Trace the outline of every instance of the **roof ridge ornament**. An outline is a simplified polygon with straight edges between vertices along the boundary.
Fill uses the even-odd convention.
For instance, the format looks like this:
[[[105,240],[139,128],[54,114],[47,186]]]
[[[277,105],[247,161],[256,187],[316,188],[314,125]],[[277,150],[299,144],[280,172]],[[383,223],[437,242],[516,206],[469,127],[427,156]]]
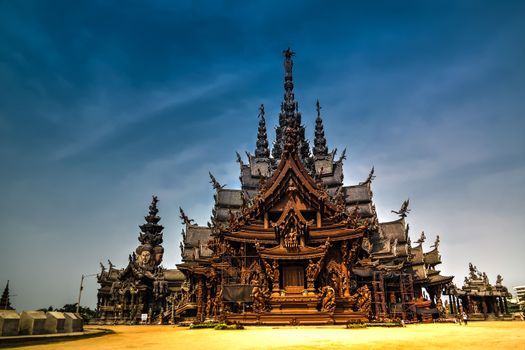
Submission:
[[[374,174],[375,168],[373,165],[372,167],[367,178],[364,182],[359,183],[359,185],[362,185],[369,184],[374,180],[376,176]]]
[[[225,187],[225,185],[222,185],[219,183],[211,172],[209,172],[210,180],[210,182],[215,190],[218,191]]]
[[[401,208],[397,211],[391,210],[391,212],[396,214],[400,216],[401,218],[405,218],[411,210],[411,209],[408,208],[409,204],[409,198],[402,203]]]
[[[181,207],[179,207],[180,214],[179,216],[183,223],[184,224],[188,226],[197,226],[197,225],[194,220],[189,218],[185,213]]]
[[[420,237],[415,243],[421,244],[426,240],[426,236],[424,231],[422,231]]]
[[[437,234],[436,239],[434,244],[429,247],[437,249],[439,248],[440,240],[440,236],[438,235]]]

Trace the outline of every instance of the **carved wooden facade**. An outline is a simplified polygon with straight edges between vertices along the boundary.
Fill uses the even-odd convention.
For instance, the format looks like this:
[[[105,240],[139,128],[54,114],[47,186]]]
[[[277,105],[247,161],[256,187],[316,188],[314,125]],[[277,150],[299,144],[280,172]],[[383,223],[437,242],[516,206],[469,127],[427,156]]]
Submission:
[[[183,262],[177,266],[188,278],[188,283],[195,291],[191,306],[179,314],[200,321],[217,318],[253,324],[309,324],[342,323],[354,320],[416,317],[415,299],[422,296],[425,286],[434,306],[444,286],[451,282],[452,277],[441,276],[435,267],[440,261],[437,245],[432,253],[423,253],[422,242],[412,249],[405,220],[409,210],[407,200],[397,212],[401,219],[379,224],[372,198],[371,183],[375,176],[373,167],[366,181],[352,186],[343,186],[343,164],[345,152],[336,160],[336,150],[330,152],[326,144],[320,105],[318,101],[314,145],[311,153],[293,91],[292,52],[287,49],[284,53],[284,96],[272,151],[268,147],[264,106],[259,108],[259,123],[255,154],[247,153],[248,164],[237,154],[241,175],[241,190],[226,189],[210,174],[215,194],[215,203],[210,223],[205,227],[196,225],[181,211],[181,217],[186,225],[181,246]]]

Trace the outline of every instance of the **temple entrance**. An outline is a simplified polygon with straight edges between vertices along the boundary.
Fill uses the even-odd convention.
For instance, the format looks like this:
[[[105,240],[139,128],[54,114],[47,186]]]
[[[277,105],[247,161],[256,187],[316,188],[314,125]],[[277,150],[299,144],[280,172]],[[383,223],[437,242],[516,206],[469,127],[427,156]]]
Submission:
[[[296,289],[300,286],[301,290],[305,288],[304,268],[303,266],[291,265],[287,266],[285,265],[282,272],[283,280],[283,287],[286,289],[290,289],[289,287],[293,287],[291,289]]]

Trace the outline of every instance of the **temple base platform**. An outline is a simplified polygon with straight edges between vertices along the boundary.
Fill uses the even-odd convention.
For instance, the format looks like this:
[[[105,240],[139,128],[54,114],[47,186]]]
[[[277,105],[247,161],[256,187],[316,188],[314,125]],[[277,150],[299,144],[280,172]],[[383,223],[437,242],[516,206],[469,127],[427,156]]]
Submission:
[[[363,312],[359,312],[351,311],[347,302],[341,299],[337,299],[337,307],[333,313],[319,311],[318,306],[320,302],[320,297],[316,295],[289,294],[284,296],[272,296],[270,300],[271,310],[267,312],[255,313],[256,312],[234,313],[230,313],[226,314],[226,321],[231,322],[236,322],[245,325],[326,325],[345,324],[351,322],[364,322],[368,321],[367,314]]]

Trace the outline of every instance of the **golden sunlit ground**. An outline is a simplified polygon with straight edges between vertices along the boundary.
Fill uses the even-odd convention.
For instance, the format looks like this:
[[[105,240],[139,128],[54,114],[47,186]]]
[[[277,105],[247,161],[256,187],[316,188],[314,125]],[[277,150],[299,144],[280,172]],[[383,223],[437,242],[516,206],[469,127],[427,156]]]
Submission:
[[[190,330],[186,328],[170,326],[109,326],[103,327],[112,330],[116,333],[94,338],[23,347],[17,349],[76,349],[80,350],[89,349],[101,350],[108,349],[179,349],[188,350],[211,349],[311,349],[438,349],[484,349],[497,350],[502,349],[525,350],[525,322],[515,321],[513,322],[474,322],[466,326],[451,324],[432,324],[410,325],[404,328],[384,328],[346,329],[342,327],[248,327],[244,330],[226,330],[200,329]]]

